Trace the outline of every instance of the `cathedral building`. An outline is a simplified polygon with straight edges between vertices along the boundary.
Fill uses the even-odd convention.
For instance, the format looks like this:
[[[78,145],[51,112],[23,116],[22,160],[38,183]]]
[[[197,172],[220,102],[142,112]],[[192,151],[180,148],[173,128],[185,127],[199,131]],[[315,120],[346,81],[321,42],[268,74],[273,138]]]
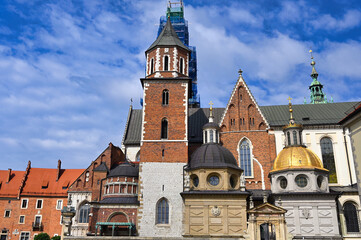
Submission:
[[[355,166],[358,136],[357,113],[346,116],[345,112],[358,103],[354,102],[333,103],[327,101],[312,58],[311,104],[259,106],[240,70],[236,83],[224,108],[200,108],[198,99],[196,74],[192,71],[196,68],[195,48],[189,46],[188,27],[183,17],[183,5],[180,1],[180,7],[174,7],[173,3],[169,5],[166,18],[161,23],[160,31],[156,39],[145,52],[145,76],[139,79],[143,90],[142,109],[135,109],[130,106],[121,147],[117,147],[110,143],[104,151],[83,170],[73,173],[74,178],[67,187],[68,198],[62,213],[64,218],[62,233],[65,239],[101,239],[105,236],[136,236],[149,239],[218,238],[229,238],[258,240],[313,239],[361,239],[359,214],[361,207],[357,186],[357,172]],[[13,177],[14,182],[21,182],[20,177]],[[2,179],[0,190],[6,186]]]

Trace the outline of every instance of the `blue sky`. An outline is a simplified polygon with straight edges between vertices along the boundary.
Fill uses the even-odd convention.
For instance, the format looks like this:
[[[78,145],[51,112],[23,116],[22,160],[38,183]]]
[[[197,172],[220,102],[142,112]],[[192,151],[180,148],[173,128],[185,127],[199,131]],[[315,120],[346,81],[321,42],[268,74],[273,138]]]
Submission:
[[[135,99],[133,107],[138,108],[142,90],[139,78],[144,77],[145,51],[155,39],[160,16],[165,14],[167,1],[121,0],[52,1],[2,0],[0,11],[0,157],[2,168],[25,169],[27,160],[31,160],[33,167],[56,167],[57,160],[61,159],[65,168],[84,168],[106,148],[109,142],[120,146],[131,98]],[[309,47],[313,49],[320,81],[328,98],[333,97],[336,102],[361,100],[361,5],[358,0],[319,1],[278,1],[274,0],[216,1],[195,0],[185,2],[185,17],[189,22],[190,44],[197,47],[198,67],[198,88],[203,108],[211,99],[217,107],[225,107],[238,75],[238,69],[242,68],[244,78],[260,105],[274,105],[287,104],[288,95],[294,98],[294,103],[303,103],[304,97],[309,97],[308,87],[311,82]]]

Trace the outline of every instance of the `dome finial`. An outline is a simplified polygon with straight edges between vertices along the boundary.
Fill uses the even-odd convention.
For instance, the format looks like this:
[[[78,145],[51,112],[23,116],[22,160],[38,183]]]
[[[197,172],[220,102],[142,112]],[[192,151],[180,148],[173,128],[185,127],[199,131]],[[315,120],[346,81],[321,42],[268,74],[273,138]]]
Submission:
[[[293,114],[292,103],[291,102],[292,98],[290,96],[288,99],[289,103],[289,107],[290,117],[290,124],[293,124],[294,122]]]
[[[317,79],[318,75],[318,74],[315,68],[315,64],[316,64],[314,60],[313,54],[312,54],[313,52],[311,48],[309,51],[311,55],[311,61],[312,59],[311,63],[312,69],[311,76],[313,79]]]
[[[209,103],[210,107],[209,122],[213,122],[213,117],[214,119],[213,114],[213,109],[212,105],[213,107],[213,103],[211,100]]]

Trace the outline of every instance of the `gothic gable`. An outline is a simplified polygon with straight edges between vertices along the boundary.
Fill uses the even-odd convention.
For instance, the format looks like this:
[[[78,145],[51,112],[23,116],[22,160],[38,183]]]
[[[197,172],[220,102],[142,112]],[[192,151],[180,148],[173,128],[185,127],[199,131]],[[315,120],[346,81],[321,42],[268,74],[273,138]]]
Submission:
[[[258,105],[249,89],[241,74],[233,90],[230,98],[221,120],[220,123],[221,131],[224,132],[242,131],[253,130],[265,130],[269,128],[269,125],[266,119],[262,113]]]

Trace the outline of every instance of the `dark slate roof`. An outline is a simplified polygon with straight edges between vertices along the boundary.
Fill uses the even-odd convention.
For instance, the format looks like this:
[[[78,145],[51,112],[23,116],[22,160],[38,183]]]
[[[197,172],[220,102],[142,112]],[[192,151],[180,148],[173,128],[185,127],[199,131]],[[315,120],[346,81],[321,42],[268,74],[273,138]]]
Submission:
[[[305,126],[310,125],[337,125],[340,120],[346,116],[345,112],[355,104],[355,102],[343,102],[341,103],[313,104],[292,105],[293,115],[296,122]],[[278,105],[274,106],[264,106],[260,107],[262,112],[269,123],[273,127],[277,126],[277,127],[286,125],[288,123],[289,117],[288,105]]]
[[[134,164],[127,163],[123,163],[112,169],[109,174],[108,177],[116,177],[120,176],[129,177],[138,177],[139,175],[139,166]]]
[[[139,202],[136,196],[134,197],[113,197],[105,198],[98,203],[105,204],[139,204]]]
[[[145,51],[147,52],[154,48],[158,46],[177,46],[189,51],[189,50],[182,42],[179,38],[173,27],[169,18],[168,18],[167,22],[164,28],[158,37],[153,44]]]
[[[355,184],[347,186],[331,186],[329,187],[331,192],[336,192],[343,193],[348,192],[352,193],[354,192],[358,192],[357,185]]]
[[[203,137],[202,136],[202,127],[206,124],[208,123],[209,112],[210,112],[209,108],[190,108],[189,111],[189,141],[192,142],[202,142]],[[215,123],[219,123],[221,119],[222,115],[224,111],[224,108],[213,108],[214,121]]]
[[[348,115],[339,122],[341,124],[343,124],[350,119],[351,119],[356,115],[361,112],[361,102],[358,103],[351,108],[345,113]]]
[[[142,128],[142,109],[132,109],[130,115],[129,121],[127,124],[126,135],[124,140],[124,144],[140,144]]]
[[[215,143],[207,143],[198,148],[192,155],[187,169],[208,168],[223,168],[227,167],[236,169],[240,169],[238,166],[237,162],[232,153],[227,149]]]
[[[293,114],[297,123],[303,124],[304,126],[311,125],[338,125],[339,121],[346,117],[346,112],[358,102],[343,102],[341,103],[311,104],[293,105]],[[193,142],[202,143],[202,127],[208,123],[209,108],[189,108],[189,142]],[[288,105],[274,105],[272,106],[260,106],[261,110],[271,127],[281,127],[287,124],[289,120],[289,116]],[[142,109],[137,110],[132,110],[126,133],[124,144],[140,144],[142,125]],[[214,122],[219,123],[225,109],[223,108],[213,108]]]
[[[108,172],[108,168],[105,163],[106,162],[102,162],[99,166],[94,169],[93,171],[103,171]]]

